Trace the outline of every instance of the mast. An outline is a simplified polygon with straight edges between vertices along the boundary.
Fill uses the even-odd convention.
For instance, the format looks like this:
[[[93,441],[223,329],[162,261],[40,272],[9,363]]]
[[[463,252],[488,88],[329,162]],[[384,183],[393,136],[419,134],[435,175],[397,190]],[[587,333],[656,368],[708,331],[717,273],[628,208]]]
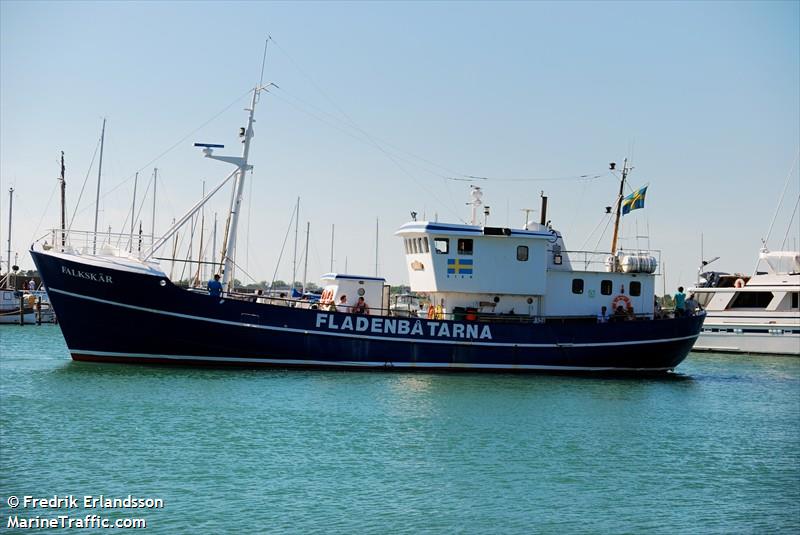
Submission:
[[[152,227],[151,225],[152,231],[153,241],[155,241],[156,232],[155,228],[156,210],[156,195],[157,173],[158,169],[154,167],[153,176],[153,193],[152,216]]]
[[[138,172],[136,172],[135,175],[133,194],[132,207],[131,214],[130,237],[130,247],[129,251],[132,252],[133,248],[133,238],[135,222],[135,209],[136,197],[138,178]]]
[[[65,246],[66,236],[65,229],[66,231],[66,219],[65,196],[65,174],[64,151],[61,151],[61,170],[60,177],[61,209],[61,244],[62,252]]]
[[[12,231],[11,233],[12,225],[13,197],[14,189],[12,186],[9,190],[9,212],[8,229],[7,266],[6,287],[10,288],[11,278],[10,280],[12,262],[11,264],[11,255]]]
[[[204,269],[203,259],[204,251],[203,244],[204,246],[204,227],[205,223],[204,218],[204,206],[201,210],[201,228],[199,245],[198,252],[198,264],[196,273],[195,278],[195,284],[200,286],[201,278],[201,269]],[[202,192],[203,198],[205,195],[205,181],[203,181],[202,186]]]
[[[305,248],[304,259],[304,269],[303,280],[302,293],[305,294],[307,282],[308,253],[309,242],[310,230],[310,222],[307,222],[307,231]]]
[[[379,243],[379,220],[380,219],[376,218],[376,233],[375,256],[375,277],[378,277],[378,273]]]
[[[217,212],[214,212],[213,239],[212,237],[212,253],[211,257],[214,264],[212,267],[214,274],[218,272],[216,261],[216,252],[217,230]]]
[[[300,197],[298,195],[297,201],[295,213],[296,213],[295,228],[294,250],[293,263],[293,271],[292,276],[291,287],[294,288],[294,284],[296,280],[297,266],[297,252],[298,238],[299,216]]]
[[[104,117],[101,133],[101,138],[99,159],[98,172],[95,215],[93,237],[93,254],[96,254],[98,220],[99,210],[99,204],[101,180],[102,165],[104,145],[104,135],[106,123],[106,119]]]
[[[334,242],[335,224],[332,224],[331,231],[331,242],[330,263],[330,268],[329,272],[333,273],[334,257]]]
[[[629,170],[627,163],[627,157],[624,162],[620,183],[620,187],[617,202],[614,229],[611,248],[611,255],[615,255],[617,250],[619,224],[621,213],[621,205],[623,198],[624,186]],[[610,166],[611,170],[614,170],[616,164],[612,163]]]
[[[230,229],[228,233],[222,278],[223,287],[231,292],[234,279],[234,262],[238,223],[246,176],[246,172],[252,168],[248,163],[250,144],[254,134],[253,124],[254,120],[254,113],[258,95],[263,88],[258,85],[253,91],[252,101],[249,110],[247,127],[240,134],[243,138],[243,146],[241,158],[226,160],[239,166],[236,174],[234,201],[231,212]],[[215,157],[220,159],[225,157]]]

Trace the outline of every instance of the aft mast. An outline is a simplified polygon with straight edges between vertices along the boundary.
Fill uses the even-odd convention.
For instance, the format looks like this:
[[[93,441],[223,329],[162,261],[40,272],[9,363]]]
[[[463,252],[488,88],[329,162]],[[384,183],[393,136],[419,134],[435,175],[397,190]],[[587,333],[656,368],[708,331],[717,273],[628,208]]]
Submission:
[[[625,181],[626,181],[627,175],[630,170],[627,163],[627,158],[626,158],[623,165],[622,176],[620,182],[620,187],[617,202],[614,229],[611,247],[611,254],[612,256],[616,255],[617,250],[618,234],[621,211],[621,206],[623,198]],[[610,163],[610,170],[614,171],[616,164],[614,163]]]

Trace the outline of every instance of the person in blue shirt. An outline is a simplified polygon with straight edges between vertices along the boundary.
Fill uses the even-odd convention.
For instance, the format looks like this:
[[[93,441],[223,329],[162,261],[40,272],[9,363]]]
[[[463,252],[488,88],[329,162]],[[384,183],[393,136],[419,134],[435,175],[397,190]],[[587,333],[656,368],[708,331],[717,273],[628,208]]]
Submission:
[[[675,314],[676,317],[685,316],[685,306],[686,296],[684,293],[684,289],[681,285],[678,289],[678,293],[674,294]]]
[[[209,280],[207,286],[208,291],[210,296],[215,297],[219,297],[221,294],[223,288],[221,283],[219,282],[220,276],[219,274],[215,274],[213,280]]]

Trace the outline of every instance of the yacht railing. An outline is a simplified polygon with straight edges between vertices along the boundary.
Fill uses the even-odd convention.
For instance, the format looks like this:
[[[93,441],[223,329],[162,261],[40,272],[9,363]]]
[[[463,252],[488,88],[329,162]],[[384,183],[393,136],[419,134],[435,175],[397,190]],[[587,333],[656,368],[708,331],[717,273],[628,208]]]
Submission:
[[[655,257],[656,264],[654,274],[661,274],[661,250],[628,250],[620,249],[616,257],[609,252],[601,251],[566,250],[550,249],[548,252],[550,269],[558,269],[568,265],[573,271],[594,272],[618,272],[622,271],[619,264],[620,258],[627,255],[643,257]]]
[[[44,240],[43,248],[63,252],[85,254],[96,254],[106,256],[132,256],[141,259],[155,241],[152,235],[135,233],[132,237],[130,233],[99,232],[75,230],[50,229],[48,238]]]

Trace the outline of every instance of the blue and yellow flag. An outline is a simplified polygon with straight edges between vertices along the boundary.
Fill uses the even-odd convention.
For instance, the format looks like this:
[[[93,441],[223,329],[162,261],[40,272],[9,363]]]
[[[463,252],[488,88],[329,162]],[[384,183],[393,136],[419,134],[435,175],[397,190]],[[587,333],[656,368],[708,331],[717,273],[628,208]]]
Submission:
[[[648,185],[634,192],[622,200],[621,207],[621,211],[622,215],[627,215],[630,211],[644,207],[645,197]]]
[[[471,259],[451,258],[447,260],[447,274],[473,275],[473,260]]]

